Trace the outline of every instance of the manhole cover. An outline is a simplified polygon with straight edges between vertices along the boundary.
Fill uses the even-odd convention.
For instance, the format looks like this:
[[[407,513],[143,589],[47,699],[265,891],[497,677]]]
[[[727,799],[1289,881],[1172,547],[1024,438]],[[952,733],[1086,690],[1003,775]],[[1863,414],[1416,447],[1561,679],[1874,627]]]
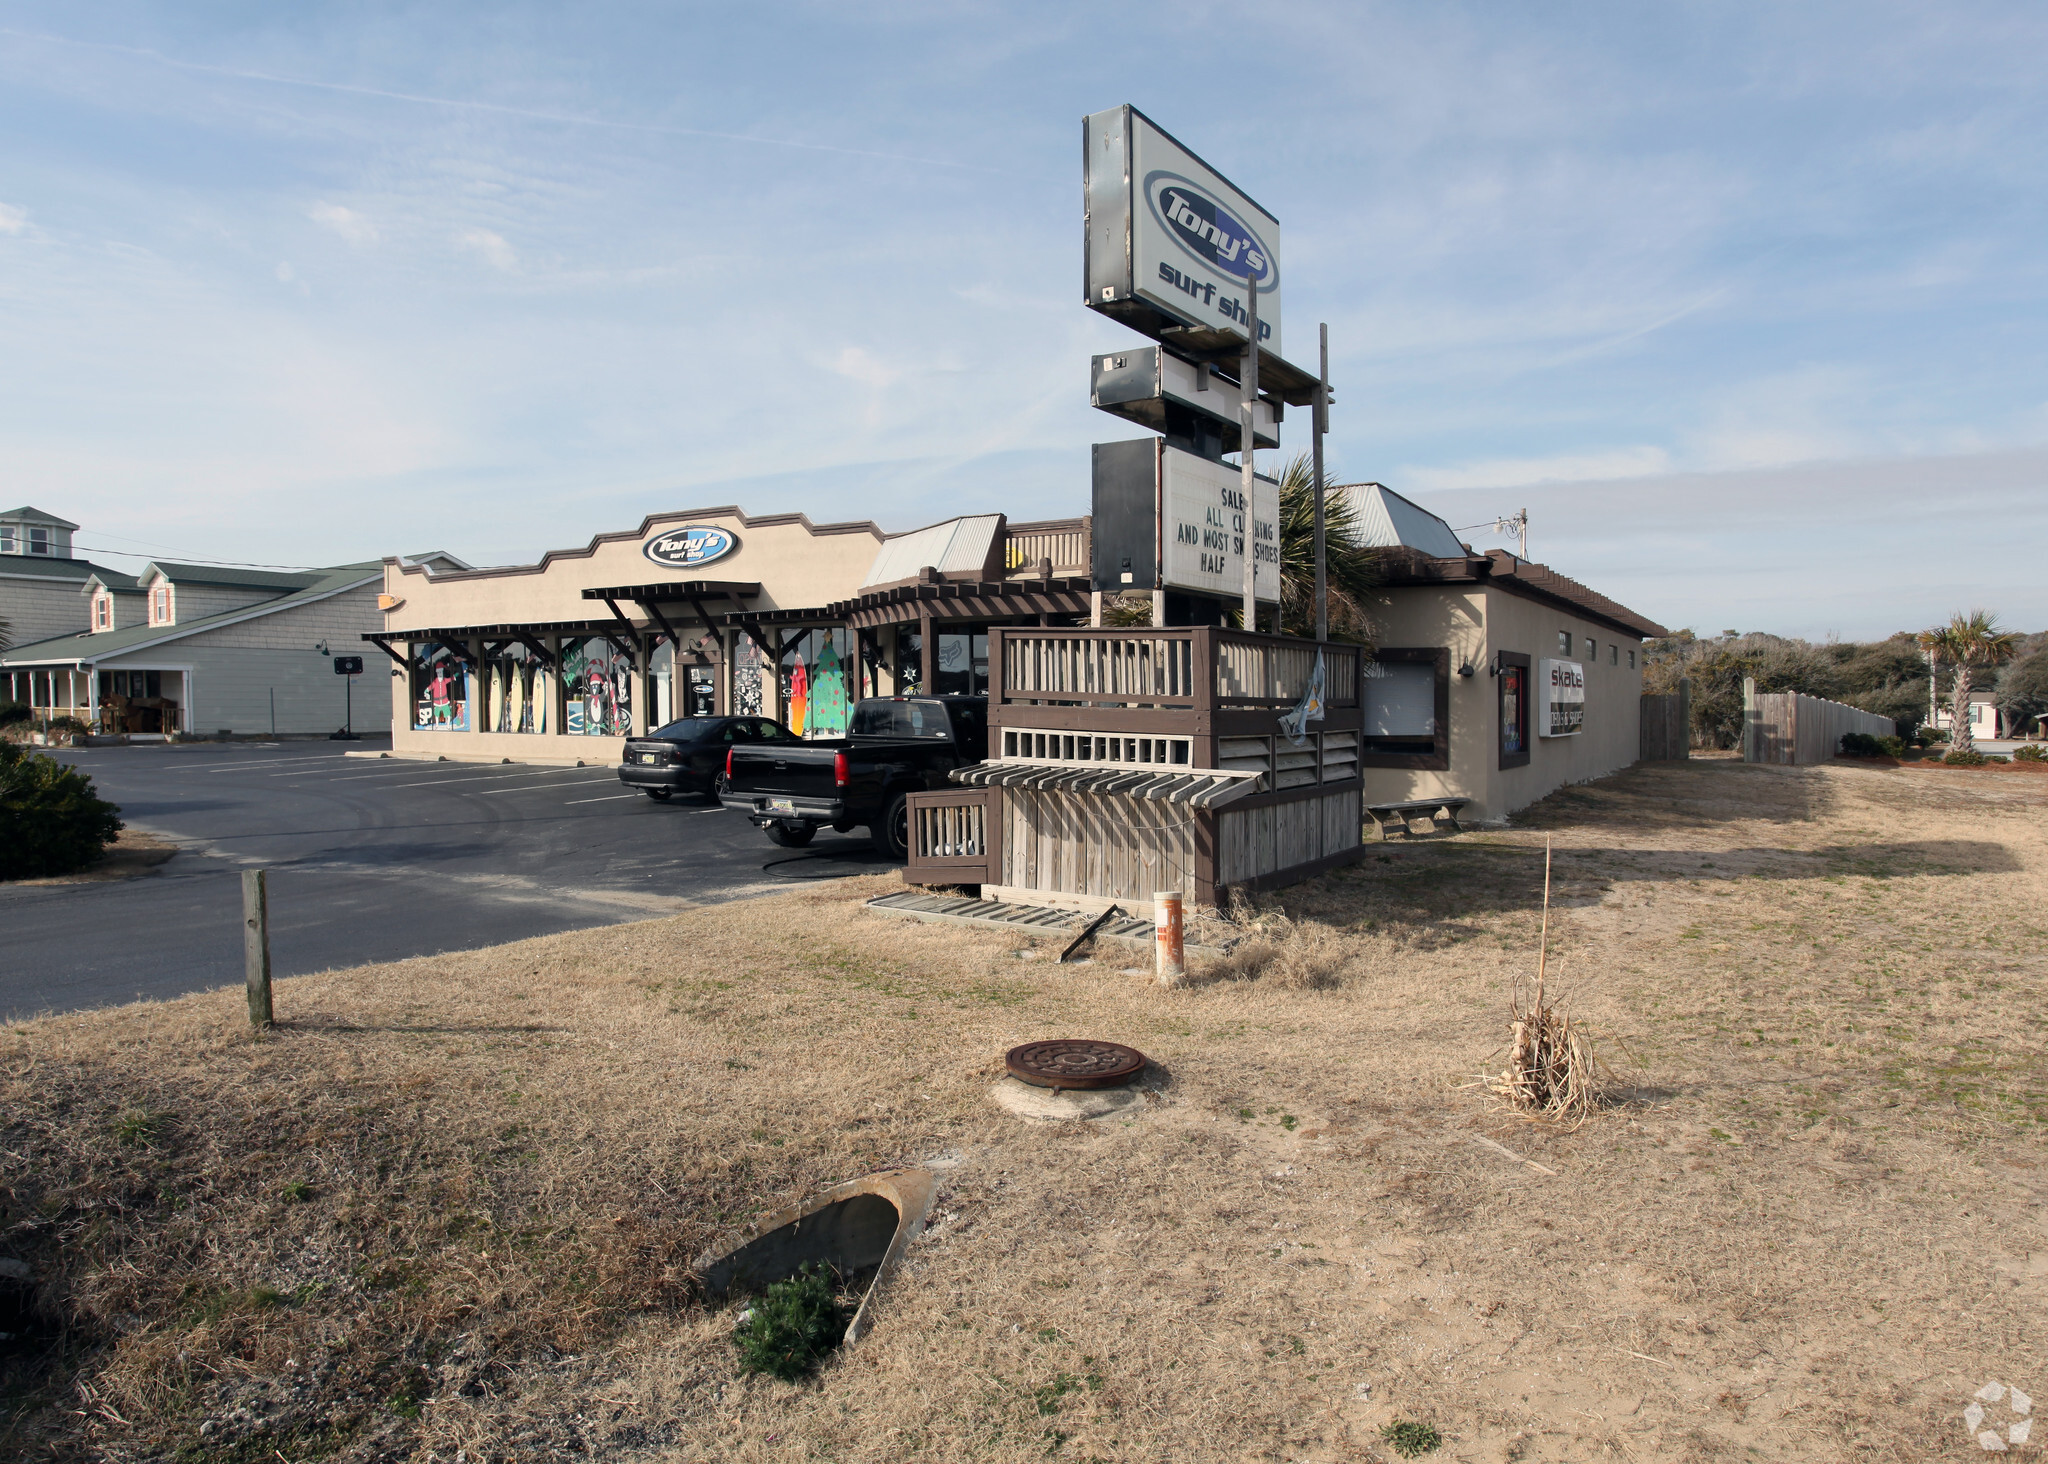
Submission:
[[[1054,1039],[1023,1044],[1008,1051],[1005,1061],[1008,1074],[1030,1085],[1059,1089],[1090,1089],[1118,1086],[1128,1082],[1144,1069],[1146,1058],[1133,1048],[1114,1043],[1083,1039]]]

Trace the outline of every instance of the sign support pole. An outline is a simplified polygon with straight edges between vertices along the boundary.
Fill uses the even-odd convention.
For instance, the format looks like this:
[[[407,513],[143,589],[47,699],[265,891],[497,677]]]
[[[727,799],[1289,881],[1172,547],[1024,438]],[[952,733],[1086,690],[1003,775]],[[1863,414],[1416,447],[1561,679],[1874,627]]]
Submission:
[[[1241,473],[1244,524],[1243,555],[1244,561],[1243,624],[1246,631],[1257,631],[1255,523],[1253,513],[1255,481],[1255,406],[1258,390],[1258,278],[1248,267],[1247,272],[1247,344],[1241,378]]]
[[[1320,345],[1320,371],[1312,417],[1314,512],[1315,633],[1318,643],[1328,640],[1328,603],[1326,566],[1324,436],[1327,430],[1328,379],[1328,342],[1327,323],[1319,325]]]

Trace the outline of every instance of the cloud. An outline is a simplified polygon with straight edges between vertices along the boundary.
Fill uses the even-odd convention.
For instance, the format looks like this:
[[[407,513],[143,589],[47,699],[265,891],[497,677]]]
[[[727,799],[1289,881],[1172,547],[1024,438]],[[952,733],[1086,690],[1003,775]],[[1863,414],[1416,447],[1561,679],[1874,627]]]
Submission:
[[[317,203],[307,211],[310,219],[335,233],[352,245],[361,248],[376,244],[382,236],[374,223],[363,214],[344,206],[326,203]]]
[[[276,279],[281,283],[292,283],[296,278],[296,273],[292,265],[288,262],[279,262],[276,266],[274,271]]]
[[[506,273],[516,273],[519,269],[519,258],[512,246],[498,233],[484,229],[472,229],[460,234],[457,242],[462,246],[480,255],[487,263]]]
[[[15,234],[22,233],[27,226],[28,216],[26,210],[13,206],[0,204],[0,233]]]
[[[836,356],[824,363],[827,370],[853,381],[880,390],[894,384],[903,374],[899,369],[889,366],[863,347],[846,346]]]
[[[1667,450],[1650,444],[1610,450],[1539,457],[1493,459],[1439,468],[1413,467],[1399,470],[1398,479],[1420,491],[1444,491],[1473,488],[1507,487],[1556,482],[1584,482],[1661,475],[1672,468]]]

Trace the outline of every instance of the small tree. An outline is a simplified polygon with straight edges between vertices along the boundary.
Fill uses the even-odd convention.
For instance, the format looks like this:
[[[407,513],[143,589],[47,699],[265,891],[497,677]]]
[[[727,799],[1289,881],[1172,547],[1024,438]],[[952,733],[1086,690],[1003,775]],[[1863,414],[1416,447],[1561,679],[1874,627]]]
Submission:
[[[34,878],[69,873],[93,862],[116,838],[123,825],[116,806],[98,797],[89,776],[11,741],[0,741],[0,879]]]
[[[1947,625],[1920,632],[1917,643],[1954,668],[1951,710],[1951,744],[1957,754],[1967,754],[1975,750],[1967,713],[1974,669],[1990,669],[2010,662],[2017,650],[2020,637],[1998,625],[1995,614],[1977,608],[1966,615],[1957,613]]]
[[[2020,725],[2048,717],[2048,648],[2007,665],[1997,681],[1997,703],[2010,725]]]

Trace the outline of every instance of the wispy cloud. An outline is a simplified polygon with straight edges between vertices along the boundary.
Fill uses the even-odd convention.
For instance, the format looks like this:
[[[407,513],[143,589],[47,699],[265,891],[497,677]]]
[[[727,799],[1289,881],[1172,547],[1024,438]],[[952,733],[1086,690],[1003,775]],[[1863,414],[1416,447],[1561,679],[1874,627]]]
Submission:
[[[493,267],[507,273],[517,273],[520,267],[518,255],[511,245],[499,234],[491,230],[478,228],[464,231],[458,238],[458,243],[465,249],[476,254]]]
[[[321,202],[313,205],[307,212],[311,220],[336,234],[349,243],[360,248],[374,245],[380,241],[381,235],[374,223],[362,213],[342,205]]]
[[[23,232],[27,228],[28,215],[25,209],[0,203],[0,232],[11,235]]]

